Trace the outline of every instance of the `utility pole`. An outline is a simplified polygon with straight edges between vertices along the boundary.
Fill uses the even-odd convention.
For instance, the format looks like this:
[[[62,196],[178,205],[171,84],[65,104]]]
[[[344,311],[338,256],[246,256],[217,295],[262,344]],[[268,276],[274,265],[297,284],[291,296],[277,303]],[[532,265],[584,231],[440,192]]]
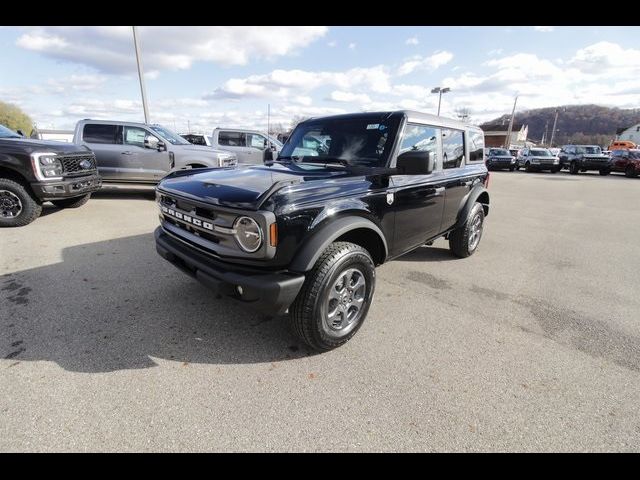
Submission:
[[[450,91],[450,88],[446,87],[444,88],[440,87],[436,87],[431,90],[431,93],[439,93],[439,98],[437,116],[440,116],[440,110],[441,104],[442,94]]]
[[[511,118],[509,123],[508,132],[505,140],[505,144],[504,147],[508,149],[510,146],[510,141],[514,120],[514,118],[517,100],[518,99],[518,95],[516,95],[514,102]]]
[[[137,37],[136,26],[132,26],[137,65],[138,72],[141,92],[143,108],[144,112],[145,124],[149,124],[149,116],[147,103],[146,92],[141,59],[140,49]]]
[[[187,121],[188,125],[188,133],[191,134],[190,122],[189,118]]]
[[[553,145],[556,129],[556,125],[558,117],[559,110],[557,107],[555,111],[555,116],[552,130],[551,134],[550,147],[553,147]]]
[[[548,119],[545,123],[545,127],[543,135],[541,142],[541,143],[543,146],[546,145],[545,142],[547,138],[548,126]]]

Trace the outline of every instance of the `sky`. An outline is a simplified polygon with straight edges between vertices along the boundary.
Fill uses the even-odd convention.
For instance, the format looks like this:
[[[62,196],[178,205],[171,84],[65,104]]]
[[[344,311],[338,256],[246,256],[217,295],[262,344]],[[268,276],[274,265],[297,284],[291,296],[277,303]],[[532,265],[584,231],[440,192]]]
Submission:
[[[454,118],[464,110],[475,124],[509,113],[518,94],[518,110],[572,104],[595,104],[625,108],[640,108],[640,27],[563,27],[541,26],[515,27],[322,27],[195,27],[147,26],[138,28],[151,122],[162,124],[181,133],[189,131],[210,133],[216,126],[266,129],[268,104],[271,124],[288,128],[294,118],[362,111],[409,109],[436,114],[439,95],[430,92],[436,86],[452,89],[442,96],[441,115]],[[131,27],[75,27],[0,27],[0,100],[18,105],[42,128],[72,129],[77,121],[84,118],[144,121]]]

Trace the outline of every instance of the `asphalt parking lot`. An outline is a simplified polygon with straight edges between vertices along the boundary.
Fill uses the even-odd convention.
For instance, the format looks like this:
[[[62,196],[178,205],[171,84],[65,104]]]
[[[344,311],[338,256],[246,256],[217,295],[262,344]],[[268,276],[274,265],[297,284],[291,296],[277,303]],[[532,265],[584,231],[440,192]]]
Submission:
[[[228,300],[220,299],[156,255],[152,233],[158,222],[152,189],[105,189],[79,210],[45,209],[42,217],[28,227],[0,230],[0,451],[449,451],[640,451],[640,202],[640,180],[616,176],[492,172],[490,188],[492,205],[478,253],[464,261],[450,256],[444,239],[379,268],[375,302],[361,331],[343,348],[324,354],[312,354],[289,334],[285,320],[259,316]]]

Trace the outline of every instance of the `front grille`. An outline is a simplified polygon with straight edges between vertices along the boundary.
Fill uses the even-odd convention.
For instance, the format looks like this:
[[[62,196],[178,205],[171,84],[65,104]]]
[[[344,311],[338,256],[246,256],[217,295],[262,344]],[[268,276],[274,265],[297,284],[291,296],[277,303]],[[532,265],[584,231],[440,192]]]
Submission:
[[[64,175],[72,176],[83,175],[95,172],[96,168],[96,162],[95,155],[91,154],[84,155],[77,155],[57,156],[58,160],[62,163],[63,171]],[[89,164],[80,165],[85,161],[89,161]]]

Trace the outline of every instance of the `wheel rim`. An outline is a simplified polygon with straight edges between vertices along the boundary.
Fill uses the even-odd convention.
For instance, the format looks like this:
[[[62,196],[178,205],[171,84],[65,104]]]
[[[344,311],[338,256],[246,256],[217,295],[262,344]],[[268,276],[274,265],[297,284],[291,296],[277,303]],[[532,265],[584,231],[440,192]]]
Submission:
[[[323,330],[329,335],[336,337],[341,337],[346,335],[354,329],[361,320],[366,301],[367,285],[366,279],[362,271],[357,268],[349,268],[339,274],[337,278],[330,287],[325,304],[325,312],[323,312]]]
[[[480,214],[477,214],[473,219],[470,226],[469,243],[469,251],[473,251],[477,246],[480,240],[482,232],[482,218]]]
[[[22,204],[20,199],[13,192],[6,190],[0,190],[0,217],[5,218],[14,218],[20,215],[22,211]]]

